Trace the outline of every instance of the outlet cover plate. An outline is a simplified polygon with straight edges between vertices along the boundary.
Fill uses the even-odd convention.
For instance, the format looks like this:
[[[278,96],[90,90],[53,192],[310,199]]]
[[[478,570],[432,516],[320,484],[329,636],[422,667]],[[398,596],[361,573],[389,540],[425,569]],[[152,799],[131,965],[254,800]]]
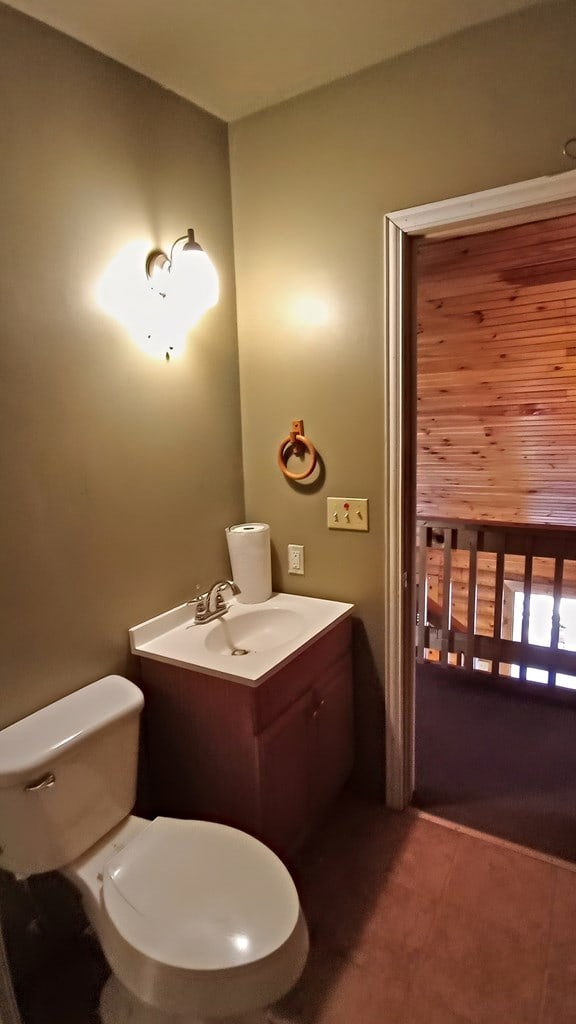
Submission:
[[[304,545],[288,544],[288,573],[290,574],[305,575],[304,564]]]
[[[329,529],[367,532],[369,528],[368,509],[368,498],[327,497],[327,525]]]

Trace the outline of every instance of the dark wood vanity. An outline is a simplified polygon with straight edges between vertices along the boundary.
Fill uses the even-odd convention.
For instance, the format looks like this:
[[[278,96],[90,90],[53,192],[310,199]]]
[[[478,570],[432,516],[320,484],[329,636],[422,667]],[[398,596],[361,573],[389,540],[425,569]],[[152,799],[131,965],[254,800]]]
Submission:
[[[258,684],[250,685],[147,658],[141,658],[142,684],[146,702],[144,724],[148,756],[152,810],[153,814],[218,821],[243,829],[284,855],[295,849],[342,786],[351,771],[353,756],[353,727],[351,619],[345,617],[294,658]]]

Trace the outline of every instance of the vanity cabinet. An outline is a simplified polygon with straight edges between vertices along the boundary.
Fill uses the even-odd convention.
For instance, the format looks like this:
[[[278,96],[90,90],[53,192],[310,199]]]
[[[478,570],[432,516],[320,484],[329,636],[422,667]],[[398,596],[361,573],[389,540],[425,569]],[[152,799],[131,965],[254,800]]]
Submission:
[[[293,851],[350,774],[353,756],[351,622],[349,618],[338,623],[292,660],[260,683],[253,686],[150,659],[141,659],[142,687],[146,698],[144,726],[148,752],[152,810],[156,814],[220,821],[248,831],[281,853]]]

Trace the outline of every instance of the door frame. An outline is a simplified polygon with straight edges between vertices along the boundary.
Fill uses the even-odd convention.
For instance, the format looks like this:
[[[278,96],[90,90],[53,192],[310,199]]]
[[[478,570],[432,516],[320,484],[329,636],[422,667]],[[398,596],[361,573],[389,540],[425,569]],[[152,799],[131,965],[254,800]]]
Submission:
[[[414,787],[415,585],[414,526],[416,511],[416,379],[414,238],[419,237],[450,237],[482,232],[576,212],[576,169],[565,172],[389,213],[384,218],[384,511],[384,623],[384,665],[386,801],[391,808],[402,809],[410,802]]]

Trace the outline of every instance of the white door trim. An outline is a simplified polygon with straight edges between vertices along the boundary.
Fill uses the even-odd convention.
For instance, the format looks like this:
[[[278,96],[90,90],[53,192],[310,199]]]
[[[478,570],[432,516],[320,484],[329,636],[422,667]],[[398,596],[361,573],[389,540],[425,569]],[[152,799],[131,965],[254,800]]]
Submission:
[[[416,236],[452,236],[488,230],[576,212],[576,174],[575,170],[556,175],[535,179],[390,213],[384,217],[384,297],[384,552],[384,694],[386,714],[386,802],[391,807],[402,810],[410,801],[414,786],[414,585],[412,524],[415,512],[415,459],[414,342],[411,310],[413,286],[410,238]]]

